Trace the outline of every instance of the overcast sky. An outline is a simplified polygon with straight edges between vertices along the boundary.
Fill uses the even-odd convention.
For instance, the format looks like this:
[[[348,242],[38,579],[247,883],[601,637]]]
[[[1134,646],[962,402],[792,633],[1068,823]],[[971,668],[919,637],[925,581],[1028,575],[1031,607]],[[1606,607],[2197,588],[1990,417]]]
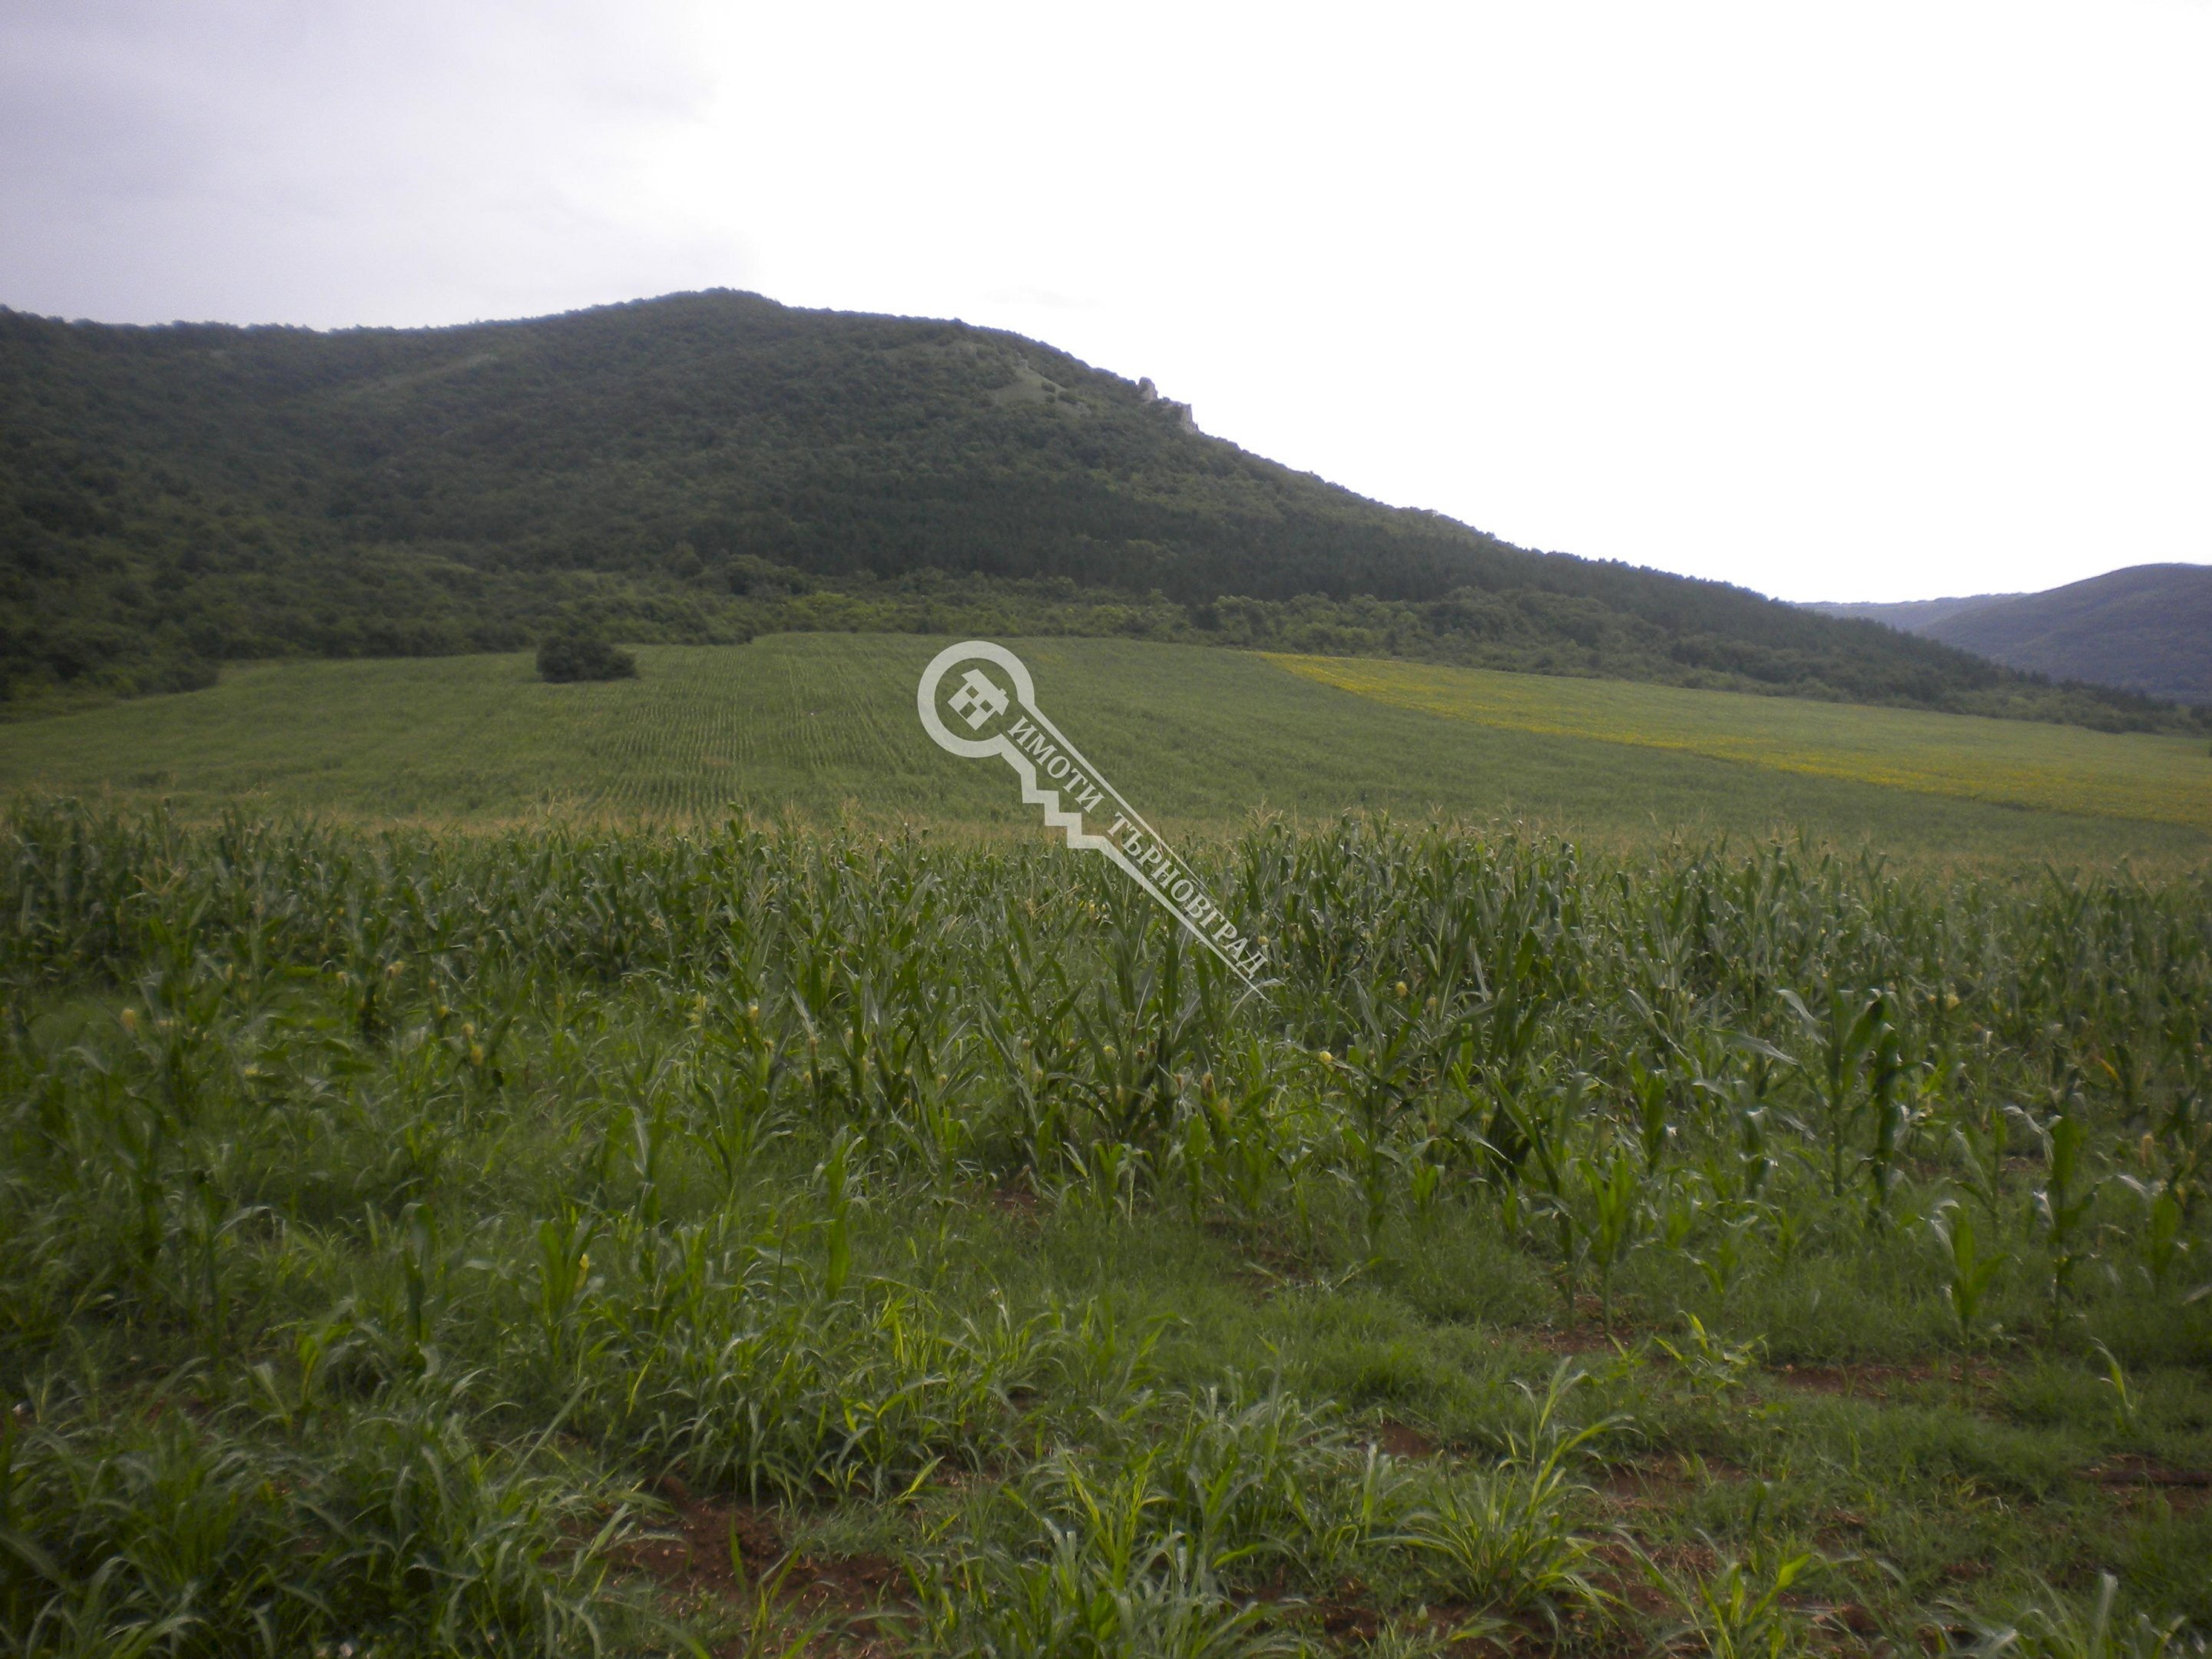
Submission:
[[[531,314],[703,286],[750,288],[790,304],[948,317],[1023,331],[1193,403],[1204,429],[1389,501],[1436,508],[1522,544],[1723,578],[1788,598],[1903,599],[2043,587],[2145,560],[2212,561],[2212,0],[1546,0],[1425,6],[543,3],[9,0],[0,9],[0,305],[96,319],[418,325]]]

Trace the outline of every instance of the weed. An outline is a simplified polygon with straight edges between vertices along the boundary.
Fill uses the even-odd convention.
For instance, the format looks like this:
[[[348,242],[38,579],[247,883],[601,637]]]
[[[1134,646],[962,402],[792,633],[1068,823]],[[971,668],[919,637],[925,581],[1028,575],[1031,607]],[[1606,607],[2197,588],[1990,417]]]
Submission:
[[[1490,1613],[1542,1614],[1556,1631],[1573,1613],[1602,1607],[1611,1600],[1593,1578],[1596,1544],[1571,1528],[1574,1502],[1589,1490],[1571,1477],[1573,1454],[1613,1427],[1615,1419],[1602,1419],[1571,1432],[1560,1419],[1560,1408],[1587,1377],[1563,1361],[1540,1395],[1534,1395],[1534,1416],[1525,1438],[1516,1437],[1498,1469],[1443,1478],[1425,1509],[1409,1520],[1406,1540],[1429,1559],[1439,1588],[1457,1601]]]
[[[1985,1655],[2017,1654],[2023,1659],[2161,1659],[2169,1653],[2203,1651],[2203,1639],[2190,1636],[2179,1620],[2160,1622],[2142,1613],[2129,1622],[2119,1620],[2114,1610],[2119,1580],[2109,1572],[2100,1575],[2095,1595],[2084,1610],[2047,1584],[2039,1585],[2039,1595],[2006,1621],[1980,1623],[1977,1651]]]

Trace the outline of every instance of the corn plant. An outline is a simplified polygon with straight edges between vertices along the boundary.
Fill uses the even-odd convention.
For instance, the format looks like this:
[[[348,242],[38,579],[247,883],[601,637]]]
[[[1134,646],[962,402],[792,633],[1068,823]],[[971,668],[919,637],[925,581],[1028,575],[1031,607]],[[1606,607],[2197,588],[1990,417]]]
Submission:
[[[2101,1340],[2094,1343],[2103,1363],[2104,1375],[2099,1381],[2111,1391],[2112,1425],[2115,1431],[2124,1435],[2132,1434],[2140,1425],[2141,1402],[2127,1370]]]
[[[536,1273],[529,1288],[530,1309],[548,1368],[555,1377],[564,1377],[583,1359],[587,1344],[585,1326],[587,1300],[605,1287],[605,1275],[594,1273],[589,1251],[601,1232],[599,1218],[570,1208],[559,1217],[545,1219],[535,1229]]]
[[[1899,1146],[1899,1088],[1903,1070],[1889,993],[1880,988],[1856,994],[1833,982],[1827,987],[1821,1012],[1816,1016],[1796,991],[1785,988],[1778,994],[1814,1047],[1814,1060],[1806,1068],[1817,1085],[1820,1129],[1832,1196],[1842,1198],[1850,1178],[1863,1168],[1872,1185],[1870,1208],[1879,1212],[1892,1186]]]
[[[2050,1287],[2054,1318],[2090,1248],[2086,1229],[2101,1183],[2088,1170],[2087,1127],[2076,1113],[2061,1112],[2043,1121],[2028,1115],[2025,1118],[2043,1145],[2047,1177],[2033,1189],[2033,1203],[2050,1259]]]
[[[1721,1565],[1716,1571],[1684,1581],[1648,1567],[1658,1585],[1680,1607],[1685,1616],[1680,1625],[1668,1634],[1668,1647],[1692,1645],[1711,1659],[1778,1659],[1810,1650],[1810,1632],[1805,1618],[1784,1598],[1816,1559],[1811,1553],[1771,1557],[1755,1551],[1747,1558],[1733,1557],[1706,1540]]]
[[[1962,1338],[1971,1340],[1975,1335],[1981,1306],[1995,1280],[2010,1259],[2002,1249],[1981,1248],[1974,1212],[1953,1199],[1939,1206],[1928,1225],[1943,1250],[1948,1275],[1946,1286],[1949,1304]]]
[[[1597,1273],[1601,1322],[1610,1328],[1613,1273],[1644,1241],[1649,1223],[1648,1204],[1644,1191],[1644,1170],[1626,1149],[1615,1148],[1602,1161],[1594,1154],[1577,1157],[1572,1166],[1577,1200],[1576,1209],[1585,1255]]]
[[[1686,1334],[1680,1344],[1662,1338],[1655,1338],[1656,1345],[1671,1358],[1697,1391],[1710,1397],[1718,1397],[1741,1388],[1758,1364],[1765,1344],[1758,1340],[1732,1345],[1711,1334],[1695,1314],[1685,1314]]]
[[[2166,1181],[2146,1182],[2123,1171],[2116,1179],[2136,1197],[2143,1212],[2137,1237],[2143,1277],[2154,1294],[2164,1294],[2179,1262],[2185,1259],[2191,1245],[2185,1234],[2185,1209],[2181,1198]]]

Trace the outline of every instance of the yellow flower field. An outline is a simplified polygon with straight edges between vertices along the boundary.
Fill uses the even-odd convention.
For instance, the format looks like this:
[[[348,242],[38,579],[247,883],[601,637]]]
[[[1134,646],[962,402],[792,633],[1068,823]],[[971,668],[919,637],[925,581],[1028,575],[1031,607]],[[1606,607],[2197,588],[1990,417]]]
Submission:
[[[2004,805],[2212,829],[2212,760],[2201,739],[2165,735],[2106,733],[2044,724],[1600,680],[1526,675],[1384,660],[1270,654],[1269,660],[1295,674],[1386,704],[1491,727],[1680,751],[1776,769]]]

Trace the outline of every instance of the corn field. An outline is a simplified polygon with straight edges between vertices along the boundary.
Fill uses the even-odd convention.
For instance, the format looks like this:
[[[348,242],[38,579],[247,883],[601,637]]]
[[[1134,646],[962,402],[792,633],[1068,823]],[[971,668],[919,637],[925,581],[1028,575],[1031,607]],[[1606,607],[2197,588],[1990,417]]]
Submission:
[[[2212,1458],[2212,879],[1937,878],[1784,843],[1597,856],[1563,841],[1349,817],[1319,833],[1261,823],[1194,858],[1227,909],[1266,936],[1274,976],[1252,995],[1097,860],[851,831],[378,833],[237,818],[208,827],[33,802],[6,823],[0,1193],[0,1653],[107,1655],[894,1651],[1110,1655],[1460,1651],[1553,1644],[1717,1653],[2016,1645],[2035,1652],[2179,1652],[2212,1625],[2204,1511],[2165,1501]],[[781,1565],[866,1555],[894,1566],[866,1606],[813,1605],[731,1538],[721,1591],[692,1594],[650,1571],[652,1542],[718,1504],[800,1537]],[[1789,1381],[1800,1369],[1919,1389],[1856,1416]],[[1607,1492],[1668,1460],[1705,1474],[1626,1510]]]

